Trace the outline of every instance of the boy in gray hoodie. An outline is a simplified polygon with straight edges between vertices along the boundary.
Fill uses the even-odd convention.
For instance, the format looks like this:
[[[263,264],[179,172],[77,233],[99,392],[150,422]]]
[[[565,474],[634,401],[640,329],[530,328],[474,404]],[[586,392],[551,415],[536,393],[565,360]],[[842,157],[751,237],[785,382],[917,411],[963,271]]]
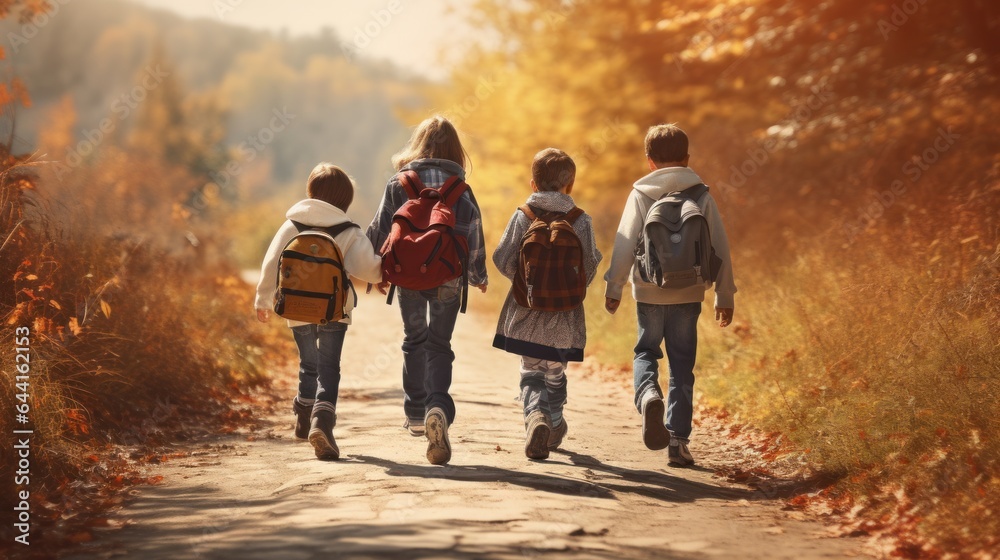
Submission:
[[[617,311],[626,279],[631,275],[632,294],[637,303],[639,337],[634,350],[634,376],[635,404],[643,419],[642,436],[647,448],[657,450],[669,446],[668,461],[671,466],[687,466],[695,464],[687,445],[692,429],[694,370],[697,345],[697,323],[708,285],[696,285],[686,288],[668,290],[643,280],[636,263],[636,250],[647,214],[654,203],[667,194],[678,192],[703,183],[700,177],[689,168],[688,137],[678,126],[665,124],[651,127],[645,139],[647,162],[651,172],[633,185],[618,228],[610,268],[606,275],[606,309],[613,314]],[[696,201],[708,223],[712,245],[721,262],[715,285],[715,317],[726,328],[733,320],[735,286],[727,236],[719,211],[712,197],[707,191]],[[670,375],[666,408],[658,381],[658,360],[662,358],[661,345],[665,342]]]
[[[563,416],[563,406],[567,397],[566,368],[569,361],[582,361],[586,338],[586,327],[583,305],[566,311],[544,311],[527,308],[518,304],[512,291],[508,295],[500,315],[494,346],[498,348],[521,356],[521,390],[526,431],[525,454],[530,459],[546,459],[551,451],[559,447],[568,430],[567,423]],[[560,150],[549,148],[538,153],[533,160],[531,185],[533,192],[525,203],[535,215],[568,213],[576,207],[570,194],[575,181],[576,167],[572,159]],[[501,274],[513,280],[517,273],[522,239],[533,220],[519,209],[514,212],[493,255],[494,262]],[[587,285],[593,280],[602,257],[596,246],[590,215],[582,214],[573,223],[573,229],[580,242]]]

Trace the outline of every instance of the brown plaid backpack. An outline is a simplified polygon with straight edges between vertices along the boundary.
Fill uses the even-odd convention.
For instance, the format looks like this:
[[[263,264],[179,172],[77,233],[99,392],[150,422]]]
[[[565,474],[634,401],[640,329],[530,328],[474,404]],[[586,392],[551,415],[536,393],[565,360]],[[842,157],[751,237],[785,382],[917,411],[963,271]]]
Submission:
[[[587,278],[583,262],[583,247],[572,225],[585,212],[576,207],[565,213],[546,213],[538,214],[526,204],[519,208],[532,222],[522,239],[517,273],[513,282],[513,292],[516,302],[521,306],[540,311],[564,311],[578,308],[585,298],[587,289]]]

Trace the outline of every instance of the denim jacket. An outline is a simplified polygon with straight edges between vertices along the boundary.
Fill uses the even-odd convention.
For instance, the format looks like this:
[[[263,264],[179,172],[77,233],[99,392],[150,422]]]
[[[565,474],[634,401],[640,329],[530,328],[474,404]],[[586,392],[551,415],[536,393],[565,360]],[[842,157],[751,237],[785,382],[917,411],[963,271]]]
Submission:
[[[480,209],[470,188],[459,200],[455,208],[456,214],[456,223],[455,232],[467,239],[469,248],[468,263],[470,285],[477,286],[487,283],[486,252]],[[391,230],[393,214],[409,199],[401,185],[397,173],[388,182],[378,210],[367,230],[367,235],[376,251],[380,250]],[[413,170],[417,172],[422,182],[429,188],[438,188],[450,177],[456,175],[465,180],[465,170],[456,163],[448,160],[434,159],[420,159],[410,163],[400,170]],[[456,279],[448,284],[456,284],[461,281]]]

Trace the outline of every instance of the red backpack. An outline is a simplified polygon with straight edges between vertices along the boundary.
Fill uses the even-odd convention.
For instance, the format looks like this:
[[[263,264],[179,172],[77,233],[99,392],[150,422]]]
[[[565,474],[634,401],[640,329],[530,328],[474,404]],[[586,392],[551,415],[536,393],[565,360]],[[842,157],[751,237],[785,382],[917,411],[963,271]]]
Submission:
[[[387,301],[391,303],[396,286],[412,290],[424,290],[436,288],[456,278],[462,277],[462,312],[467,304],[467,273],[465,263],[469,251],[467,239],[453,230],[456,224],[454,208],[460,198],[470,188],[459,176],[451,176],[438,190],[424,186],[415,170],[406,170],[398,175],[402,187],[409,198],[394,214],[390,232],[381,250],[383,279],[393,284]]]

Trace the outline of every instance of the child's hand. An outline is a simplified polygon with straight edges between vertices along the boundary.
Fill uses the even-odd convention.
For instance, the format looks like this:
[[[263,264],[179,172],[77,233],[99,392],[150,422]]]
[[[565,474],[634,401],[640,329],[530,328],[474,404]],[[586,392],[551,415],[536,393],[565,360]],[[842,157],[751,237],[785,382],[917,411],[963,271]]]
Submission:
[[[611,314],[614,315],[618,309],[620,305],[621,301],[619,300],[608,297],[606,297],[606,301],[605,306],[606,310]]]
[[[387,295],[390,284],[391,283],[387,281],[383,281],[376,285],[376,289],[383,295]]]
[[[730,325],[732,322],[734,314],[734,308],[723,308],[715,307],[716,314],[715,319],[720,322],[720,327],[724,328]]]
[[[260,322],[265,323],[269,322],[270,318],[270,312],[265,309],[256,309],[257,320]]]

